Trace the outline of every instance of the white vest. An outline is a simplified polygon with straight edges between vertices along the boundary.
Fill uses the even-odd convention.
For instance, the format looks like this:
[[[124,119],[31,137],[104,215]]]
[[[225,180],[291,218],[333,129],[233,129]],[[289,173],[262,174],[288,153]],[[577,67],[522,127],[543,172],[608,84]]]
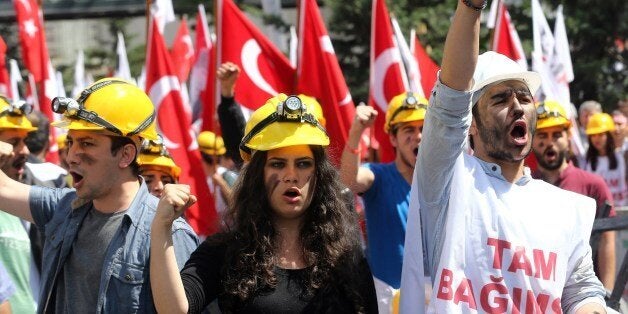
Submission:
[[[539,180],[532,180],[521,187],[487,175],[477,160],[462,153],[455,165],[447,216],[445,241],[436,274],[428,312],[447,313],[548,313],[561,312],[560,298],[566,281],[579,260],[589,249],[589,238],[595,213],[595,200],[575,193],[563,190]]]

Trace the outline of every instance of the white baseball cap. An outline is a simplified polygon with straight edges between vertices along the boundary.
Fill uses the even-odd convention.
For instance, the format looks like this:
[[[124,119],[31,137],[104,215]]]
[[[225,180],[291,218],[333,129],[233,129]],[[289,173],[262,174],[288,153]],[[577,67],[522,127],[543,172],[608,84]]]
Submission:
[[[510,80],[517,80],[525,83],[533,96],[541,85],[541,78],[539,74],[531,71],[527,71],[517,63],[511,59],[501,54],[492,51],[488,51],[479,56],[473,77],[474,83],[472,90],[473,94],[472,103],[475,104],[482,94],[485,87],[491,84],[497,83]]]

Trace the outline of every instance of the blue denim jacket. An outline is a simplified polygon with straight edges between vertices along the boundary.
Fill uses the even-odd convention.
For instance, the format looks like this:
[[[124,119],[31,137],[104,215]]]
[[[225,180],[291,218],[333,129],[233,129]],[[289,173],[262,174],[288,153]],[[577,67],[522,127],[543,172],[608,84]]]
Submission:
[[[150,227],[157,207],[158,199],[150,194],[142,179],[141,187],[124,216],[121,227],[114,236],[106,252],[104,261],[93,261],[103,265],[96,313],[155,313],[150,285],[149,268],[150,236]],[[32,186],[29,199],[31,211],[34,221],[45,237],[41,280],[42,284],[38,313],[50,312],[54,311],[54,291],[57,278],[61,273],[82,223],[92,203],[78,198],[74,189],[57,189]],[[174,250],[180,270],[200,242],[191,228],[181,217],[174,222],[172,230]]]

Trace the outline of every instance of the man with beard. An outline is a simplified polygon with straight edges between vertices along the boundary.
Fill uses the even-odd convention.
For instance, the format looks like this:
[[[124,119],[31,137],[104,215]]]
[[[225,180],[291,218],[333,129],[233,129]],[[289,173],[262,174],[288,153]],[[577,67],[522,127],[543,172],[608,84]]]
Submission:
[[[20,219],[7,213],[0,211],[0,264],[4,264],[16,288],[15,294],[11,297],[10,302],[13,310],[17,313],[35,313],[35,301],[30,287],[31,275],[30,270],[31,258],[31,242],[28,234]],[[28,134],[36,129],[26,117],[33,108],[23,102],[13,102],[0,94],[0,143],[3,147],[0,151],[0,156],[4,156],[0,161],[0,169],[10,178],[18,181],[23,179],[25,165],[29,152],[25,142]],[[4,209],[4,203],[0,202],[0,209]]]
[[[68,130],[67,139],[69,172],[73,179],[73,189],[64,189],[29,186],[11,179],[12,169],[0,171],[0,209],[10,214],[35,223],[45,236],[40,298],[37,313],[155,313],[149,280],[150,230],[158,199],[150,194],[139,172],[137,158],[142,139],[156,140],[155,109],[147,95],[135,85],[119,79],[106,78],[95,83],[84,89],[77,100],[57,96],[52,102],[52,110],[63,117],[52,125]],[[181,268],[198,244],[198,239],[188,224],[179,219],[172,227],[173,247]],[[0,160],[13,154],[5,146],[22,146],[19,142],[9,141],[0,148]]]
[[[377,111],[369,106],[358,106],[349,134],[347,144],[342,154],[340,175],[342,182],[354,192],[362,196],[365,206],[367,245],[367,258],[375,280],[380,313],[389,313],[392,299],[400,285],[410,187],[420,141],[423,122],[427,106],[427,100],[415,93],[408,92],[398,95],[391,100],[387,109],[384,130],[388,134],[396,153],[395,160],[391,163],[367,163],[360,167],[360,154],[359,145],[361,136],[365,129],[374,125]]]
[[[576,193],[560,189],[541,180],[532,179],[523,161],[531,150],[536,123],[536,115],[533,96],[540,85],[540,75],[527,71],[506,56],[493,52],[486,52],[478,57],[481,10],[487,5],[485,0],[460,0],[458,4],[445,44],[441,70],[430,99],[417,160],[413,201],[409,214],[406,247],[420,247],[422,238],[433,289],[429,305],[430,312],[439,313],[530,313],[534,312],[605,313],[604,289],[593,271],[589,238],[595,212],[595,201]],[[409,284],[423,279],[421,250],[418,254],[406,259],[414,262],[404,266],[401,294],[401,310],[412,312],[411,300],[422,300],[424,291]],[[470,137],[474,156],[465,153],[466,140]],[[415,303],[414,309],[423,308],[423,303]]]
[[[540,179],[566,190],[572,191],[595,199],[597,207],[596,217],[601,217],[603,210],[607,203],[613,205],[612,195],[603,178],[595,174],[577,168],[569,160],[570,149],[569,145],[571,134],[569,130],[571,123],[561,105],[554,101],[545,101],[537,104],[537,128],[533,141],[533,151],[538,162],[538,171],[531,173],[534,178]],[[613,290],[615,275],[615,231],[607,231],[602,234],[598,245],[597,256],[594,260],[594,268],[597,276],[608,290]],[[615,217],[615,211],[612,206],[608,217]]]

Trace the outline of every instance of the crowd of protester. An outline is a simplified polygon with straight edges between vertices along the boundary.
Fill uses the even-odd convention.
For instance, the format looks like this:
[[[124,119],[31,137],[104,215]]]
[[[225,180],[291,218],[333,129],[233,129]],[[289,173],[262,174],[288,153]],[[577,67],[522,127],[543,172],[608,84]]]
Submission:
[[[137,312],[310,313],[419,313],[426,307],[435,312],[547,311],[583,313],[605,313],[604,297],[615,286],[617,233],[605,231],[594,252],[588,244],[594,218],[612,217],[628,206],[628,102],[602,105],[592,100],[579,104],[577,115],[552,99],[534,99],[541,78],[496,52],[478,53],[480,0],[459,2],[446,42],[441,72],[429,100],[411,91],[395,96],[388,105],[384,127],[395,150],[395,160],[380,164],[375,155],[362,152],[361,140],[366,129],[374,127],[378,111],[367,105],[359,105],[338,165],[333,165],[326,148],[330,143],[323,110],[316,99],[303,95],[275,95],[246,119],[233,93],[241,69],[231,62],[223,63],[217,71],[221,95],[217,110],[221,129],[201,132],[197,137],[203,168],[218,216],[220,232],[200,240],[185,219],[185,210],[205,195],[193,195],[155,126],[155,109],[147,95],[132,83],[109,77],[90,85],[77,99],[57,97],[50,106],[63,118],[51,124],[64,132],[58,137],[59,165],[46,162],[50,122],[27,103],[0,96],[0,313],[133,313]],[[581,140],[585,151],[575,149],[574,140]],[[508,297],[491,297],[491,290]]]

